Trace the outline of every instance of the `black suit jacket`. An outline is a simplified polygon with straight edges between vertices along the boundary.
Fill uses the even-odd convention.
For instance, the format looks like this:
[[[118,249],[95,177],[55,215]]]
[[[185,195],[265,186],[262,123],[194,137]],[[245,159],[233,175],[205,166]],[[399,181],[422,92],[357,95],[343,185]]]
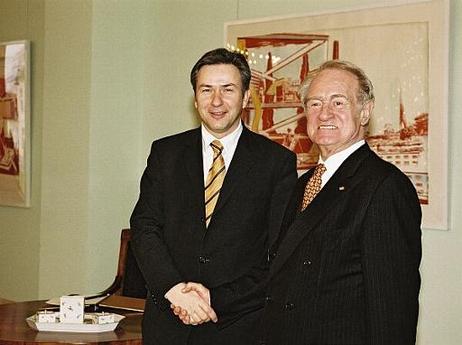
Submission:
[[[415,343],[420,282],[419,267],[421,256],[421,211],[416,191],[408,178],[394,166],[381,159],[365,144],[347,158],[304,212],[299,211],[304,188],[313,171],[308,172],[300,178],[288,208],[283,227],[285,234],[271,264],[268,294],[260,332],[260,343],[279,345],[339,344],[390,345],[409,345]]]
[[[205,227],[204,186],[201,133],[199,128],[159,140],[154,142],[141,183],[140,196],[131,218],[132,240],[135,255],[147,284],[149,292],[143,325],[143,335],[145,344],[247,344],[254,335],[258,315],[264,305],[264,289],[263,284],[268,272],[268,248],[279,232],[286,205],[296,181],[296,162],[294,154],[280,145],[244,128],[226,175],[215,210],[208,228]],[[187,281],[200,282],[211,290],[212,306],[217,313],[219,320],[218,324],[208,323],[197,326],[185,326],[174,316],[164,295],[172,287],[178,283]]]

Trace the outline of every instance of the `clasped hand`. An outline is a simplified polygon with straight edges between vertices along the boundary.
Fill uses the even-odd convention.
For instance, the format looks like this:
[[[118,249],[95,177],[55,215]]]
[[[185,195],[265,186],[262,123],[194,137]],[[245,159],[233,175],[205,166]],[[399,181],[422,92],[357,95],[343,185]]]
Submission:
[[[217,316],[211,305],[210,292],[206,287],[199,283],[190,282],[188,283],[180,283],[171,288],[164,296],[170,301],[172,311],[184,324],[191,325],[198,325],[210,321],[217,322]]]

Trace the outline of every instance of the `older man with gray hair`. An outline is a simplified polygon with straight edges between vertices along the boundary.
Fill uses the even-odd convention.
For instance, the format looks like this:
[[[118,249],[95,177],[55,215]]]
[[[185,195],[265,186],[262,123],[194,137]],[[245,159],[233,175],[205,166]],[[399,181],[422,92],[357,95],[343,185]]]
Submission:
[[[374,107],[373,84],[360,68],[346,61],[328,61],[305,80],[299,92],[306,111],[308,136],[320,149],[318,165],[300,177],[285,215],[283,226],[276,250],[273,250],[266,301],[260,332],[260,344],[283,345],[359,344],[370,345],[406,345],[415,344],[420,282],[419,268],[421,257],[421,210],[415,189],[407,176],[393,165],[379,158],[365,142],[366,129]]]

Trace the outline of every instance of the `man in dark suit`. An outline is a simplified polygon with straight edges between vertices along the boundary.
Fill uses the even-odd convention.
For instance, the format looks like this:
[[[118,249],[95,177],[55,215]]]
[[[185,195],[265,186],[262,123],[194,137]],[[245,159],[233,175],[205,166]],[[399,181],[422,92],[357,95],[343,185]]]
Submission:
[[[306,111],[308,136],[320,149],[319,165],[300,177],[285,215],[281,232],[285,234],[272,254],[266,303],[259,334],[259,344],[290,345],[362,344],[367,345],[409,345],[415,343],[420,282],[419,267],[421,256],[421,210],[416,192],[410,180],[397,168],[379,158],[364,141],[366,130],[374,105],[373,85],[362,70],[348,62],[327,61],[305,81],[299,91]]]
[[[218,48],[203,55],[191,70],[191,81],[195,95],[195,106],[201,118],[201,127],[155,141],[141,180],[140,196],[131,217],[132,241],[135,255],[149,290],[143,322],[143,344],[169,345],[184,344],[253,344],[256,338],[255,329],[264,304],[264,282],[268,272],[268,248],[278,235],[286,205],[296,181],[296,159],[293,153],[268,139],[252,132],[242,125],[240,118],[242,110],[248,102],[251,73],[244,55]]]

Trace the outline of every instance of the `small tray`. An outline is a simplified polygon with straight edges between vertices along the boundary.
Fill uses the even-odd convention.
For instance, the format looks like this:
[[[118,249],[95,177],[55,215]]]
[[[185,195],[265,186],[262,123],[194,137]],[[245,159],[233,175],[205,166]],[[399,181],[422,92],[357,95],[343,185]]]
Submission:
[[[114,314],[115,323],[100,324],[96,324],[84,323],[80,324],[74,323],[43,323],[36,322],[36,315],[33,315],[27,318],[26,321],[29,327],[38,331],[57,332],[67,332],[90,333],[95,333],[112,331],[116,328],[118,324],[125,316]]]

